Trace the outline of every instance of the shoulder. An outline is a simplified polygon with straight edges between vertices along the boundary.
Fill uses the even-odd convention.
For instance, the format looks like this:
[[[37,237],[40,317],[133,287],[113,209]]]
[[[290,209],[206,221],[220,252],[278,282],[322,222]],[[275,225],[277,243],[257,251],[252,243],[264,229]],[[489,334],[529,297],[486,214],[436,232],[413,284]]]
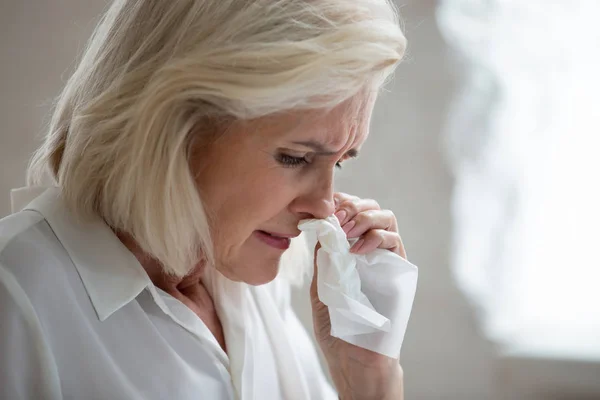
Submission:
[[[28,210],[16,213],[0,220],[0,262],[14,274],[19,275],[26,273],[38,262],[40,253],[55,247],[54,238],[51,229],[41,214],[35,211]]]
[[[32,212],[22,212],[0,220],[0,355],[0,398],[23,398],[62,399],[56,365],[37,313],[29,295],[23,287],[30,284],[32,280],[26,276],[28,268],[19,268],[24,265],[19,259],[27,259],[28,240],[32,238],[36,225],[42,221],[42,217]]]
[[[0,219],[0,255],[4,252],[5,248],[14,240],[22,237],[28,234],[33,227],[45,219],[41,214],[31,210],[27,210],[25,211],[21,211],[10,215],[4,218]]]
[[[24,210],[0,220],[0,266],[4,271],[4,278],[0,278],[6,280],[9,275],[28,296],[32,303],[44,303],[46,295],[56,282],[65,282],[65,267],[71,263],[66,251],[43,216],[34,210]],[[1,282],[6,286],[7,282]]]

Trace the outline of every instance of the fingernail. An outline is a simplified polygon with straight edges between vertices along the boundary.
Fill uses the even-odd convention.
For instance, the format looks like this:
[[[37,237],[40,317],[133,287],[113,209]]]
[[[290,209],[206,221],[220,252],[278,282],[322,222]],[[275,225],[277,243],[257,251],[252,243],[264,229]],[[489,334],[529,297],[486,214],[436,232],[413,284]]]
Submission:
[[[364,239],[361,239],[358,241],[351,247],[350,252],[355,253],[357,253],[360,249],[364,243]]]
[[[348,235],[349,233],[356,224],[356,221],[352,220],[345,224],[342,228],[344,232]]]
[[[347,213],[345,210],[341,210],[336,213],[335,214],[341,225],[343,223],[347,215]]]

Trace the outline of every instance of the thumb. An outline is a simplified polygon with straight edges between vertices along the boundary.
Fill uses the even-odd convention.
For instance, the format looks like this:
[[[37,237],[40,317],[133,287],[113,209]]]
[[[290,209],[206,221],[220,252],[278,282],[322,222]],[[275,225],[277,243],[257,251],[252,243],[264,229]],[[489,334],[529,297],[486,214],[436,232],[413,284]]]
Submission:
[[[313,259],[313,269],[314,267],[312,280],[310,288],[310,294],[311,298],[313,301],[318,300],[317,281],[318,276],[317,257],[317,253],[321,246],[319,242],[318,241],[315,247]]]

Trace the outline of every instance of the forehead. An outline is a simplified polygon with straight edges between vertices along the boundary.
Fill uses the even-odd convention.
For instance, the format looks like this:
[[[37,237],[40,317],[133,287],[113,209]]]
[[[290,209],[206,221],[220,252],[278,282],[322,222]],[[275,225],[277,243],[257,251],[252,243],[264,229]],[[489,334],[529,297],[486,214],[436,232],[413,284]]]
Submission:
[[[282,129],[278,131],[282,139],[311,141],[316,141],[332,149],[341,149],[347,146],[360,146],[368,134],[369,123],[376,95],[370,93],[357,95],[333,108],[325,110],[312,110],[289,113],[282,116],[278,124]]]

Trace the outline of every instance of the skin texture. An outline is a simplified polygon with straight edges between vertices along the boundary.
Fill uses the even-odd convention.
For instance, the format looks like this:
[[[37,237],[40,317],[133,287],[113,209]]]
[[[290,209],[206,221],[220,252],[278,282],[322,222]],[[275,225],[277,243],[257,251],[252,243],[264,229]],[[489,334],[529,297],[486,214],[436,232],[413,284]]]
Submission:
[[[336,167],[356,155],[369,134],[369,124],[376,94],[364,92],[330,110],[303,111],[271,116],[249,121],[235,122],[224,132],[191,151],[190,165],[210,220],[217,269],[229,279],[255,285],[267,283],[276,277],[283,250],[266,244],[260,237],[259,231],[296,237],[300,232],[297,227],[299,221],[308,218],[325,218],[335,213],[349,237],[362,238],[351,251],[365,254],[377,248],[389,249],[405,257],[394,213],[380,208],[376,202],[334,192],[333,183]],[[398,361],[349,344],[331,336],[328,308],[318,300],[316,289],[317,266],[311,290],[314,330],[341,398],[346,399],[402,399],[402,372]],[[141,253],[134,242],[124,234],[121,239],[136,256],[155,284],[184,303],[200,317],[225,349],[223,332],[211,299],[201,282],[204,265],[198,265],[185,278],[175,278],[164,275],[155,260]]]

